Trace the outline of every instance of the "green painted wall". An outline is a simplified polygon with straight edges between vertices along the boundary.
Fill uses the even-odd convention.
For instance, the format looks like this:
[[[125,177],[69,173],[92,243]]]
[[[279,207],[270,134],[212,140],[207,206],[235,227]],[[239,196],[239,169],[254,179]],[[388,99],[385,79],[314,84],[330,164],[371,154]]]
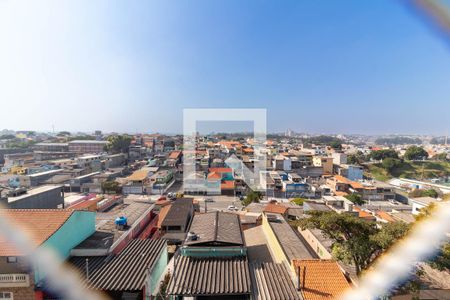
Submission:
[[[148,282],[147,286],[151,286],[149,292],[153,294],[155,291],[158,286],[159,288],[160,279],[166,268],[168,263],[168,256],[167,247],[165,247],[162,252],[158,260],[155,264],[153,269],[152,270],[150,275],[147,280],[148,280]],[[146,293],[148,293],[147,290]]]
[[[85,211],[74,211],[67,221],[41,246],[53,250],[61,262],[69,257],[71,249],[72,249],[83,241],[95,232],[95,212]],[[38,282],[46,276],[39,269],[39,267],[35,267],[35,282]]]

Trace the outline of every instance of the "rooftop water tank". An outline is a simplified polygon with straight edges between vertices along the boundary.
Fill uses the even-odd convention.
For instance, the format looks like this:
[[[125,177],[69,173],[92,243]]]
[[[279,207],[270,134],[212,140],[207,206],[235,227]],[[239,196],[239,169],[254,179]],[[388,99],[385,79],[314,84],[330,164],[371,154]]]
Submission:
[[[126,226],[127,224],[127,218],[124,216],[122,216],[115,219],[115,224],[121,226]]]

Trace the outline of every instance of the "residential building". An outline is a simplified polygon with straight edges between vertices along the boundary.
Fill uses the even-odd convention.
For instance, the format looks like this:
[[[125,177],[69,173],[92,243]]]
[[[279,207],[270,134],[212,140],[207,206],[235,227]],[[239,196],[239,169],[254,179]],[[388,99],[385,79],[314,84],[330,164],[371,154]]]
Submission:
[[[42,143],[37,143],[33,145],[33,149],[34,151],[51,152],[68,152],[69,148],[69,147],[68,143],[58,143],[40,142]]]
[[[170,207],[165,215],[166,216],[160,215],[162,219],[160,225],[161,235],[164,235],[164,238],[176,240],[183,241],[194,213],[194,207],[192,198],[180,198],[172,202]]]
[[[346,164],[347,164],[347,154],[342,152],[334,152],[330,154],[333,159],[333,164],[337,165]]]
[[[86,211],[82,211],[51,209],[39,210],[31,209],[0,209],[0,218],[15,220],[10,222],[16,224],[28,235],[33,237],[33,245],[37,248],[49,248],[61,259],[65,259],[69,257],[71,249],[83,241],[95,232],[95,213]],[[0,293],[6,292],[12,294],[10,299],[43,299],[43,292],[46,288],[45,273],[41,265],[37,262],[29,262],[23,250],[17,248],[12,245],[2,237],[0,232]]]
[[[314,156],[313,159],[313,166],[320,167],[324,168],[323,169],[323,174],[325,174],[329,175],[333,174],[333,158],[331,157],[318,156]]]
[[[47,185],[28,190],[25,190],[25,193],[16,196],[10,197],[5,198],[1,203],[8,208],[15,209],[49,209],[64,208],[64,193],[61,185]]]
[[[104,292],[113,299],[151,299],[156,296],[159,289],[159,281],[168,263],[167,241],[160,239],[153,240],[149,239],[133,239],[129,243],[120,253],[94,260],[87,267],[86,257],[72,257],[71,261],[82,274],[91,289],[100,290]],[[89,269],[89,274],[85,274],[87,269]]]
[[[68,143],[68,148],[69,152],[73,152],[81,154],[90,153],[92,154],[105,152],[105,147],[108,143],[107,141],[89,140],[74,140],[69,142]]]

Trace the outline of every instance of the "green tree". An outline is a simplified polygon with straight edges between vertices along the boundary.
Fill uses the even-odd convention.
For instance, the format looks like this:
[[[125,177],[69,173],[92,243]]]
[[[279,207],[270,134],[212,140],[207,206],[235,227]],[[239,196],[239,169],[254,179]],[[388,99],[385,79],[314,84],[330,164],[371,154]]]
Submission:
[[[398,156],[397,152],[393,149],[384,149],[380,150],[372,151],[370,154],[370,158],[374,160],[383,160],[387,158],[393,158],[397,159],[398,157]]]
[[[428,154],[422,147],[416,146],[412,146],[408,147],[404,155],[404,158],[408,160],[419,160],[428,158]]]
[[[365,155],[362,151],[358,150],[355,154],[352,154],[348,155],[347,160],[348,164],[360,164],[369,160],[368,156]]]
[[[446,161],[449,159],[447,158],[448,154],[446,153],[441,153],[436,155],[435,156],[434,154],[433,159],[440,161]]]
[[[128,152],[128,149],[131,143],[132,138],[128,135],[116,135],[108,137],[107,141],[109,142],[106,147],[106,151],[113,153],[124,153]]]
[[[432,189],[426,189],[428,190],[422,189],[414,189],[407,195],[411,198],[426,197],[438,198],[439,194],[436,190]]]
[[[103,193],[119,193],[121,192],[121,188],[119,183],[115,181],[106,181],[102,183],[101,186]]]
[[[446,270],[450,271],[450,242],[445,242],[440,248],[437,252],[437,254],[427,262],[431,267],[437,269],[441,271]],[[416,221],[421,221],[432,216],[433,211],[438,208],[435,203],[431,203],[431,204],[421,210],[419,215],[416,216]],[[448,201],[447,199],[443,201]]]
[[[298,205],[303,206],[303,204],[306,200],[306,199],[298,197],[296,198],[295,198],[290,202],[292,202]]]
[[[15,135],[11,134],[5,134],[0,136],[0,140],[6,140],[15,139]]]
[[[362,199],[361,195],[357,193],[351,193],[353,194],[346,195],[345,198],[346,198],[352,202],[357,205],[363,205],[365,201],[363,200]]]
[[[383,160],[381,164],[384,169],[389,172],[390,172],[396,168],[398,168],[402,164],[401,160],[394,158],[388,157],[384,159]]]
[[[336,140],[335,140],[331,142],[330,141],[329,145],[332,149],[337,150],[341,150],[342,148],[342,143],[340,141]]]
[[[261,192],[257,191],[252,191],[248,192],[245,198],[242,202],[243,205],[246,206],[253,202],[257,203],[261,200],[263,196]]]
[[[357,274],[366,269],[386,250],[394,243],[408,232],[409,228],[407,224],[400,222],[384,224],[380,229],[375,222],[368,222],[350,214],[339,214],[335,212],[310,211],[310,217],[291,222],[296,226],[300,226],[302,229],[311,228],[320,229],[324,235],[332,240],[332,253],[335,258],[346,263],[352,263],[355,267]]]

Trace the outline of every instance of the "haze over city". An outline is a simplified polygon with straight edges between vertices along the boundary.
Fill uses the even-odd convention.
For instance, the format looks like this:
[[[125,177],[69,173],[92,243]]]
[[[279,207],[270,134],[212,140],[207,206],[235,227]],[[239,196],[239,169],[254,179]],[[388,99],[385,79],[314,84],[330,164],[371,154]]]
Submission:
[[[285,0],[92,0],[0,0],[0,300],[327,300],[450,300],[450,0]]]
[[[182,133],[182,108],[266,108],[268,112],[268,131],[282,132],[289,128],[295,131],[317,133],[351,133],[374,134],[392,133],[445,135],[450,125],[450,83],[450,58],[448,54],[448,44],[429,21],[407,2],[397,1],[287,1],[282,4],[266,1],[203,1],[175,3],[171,1],[135,1],[128,3],[117,1],[49,1],[45,3],[21,1],[1,1],[0,6],[0,35],[2,39],[0,50],[0,97],[3,111],[0,128],[51,131],[53,124],[57,131],[92,131],[98,129],[109,132],[151,132]]]

